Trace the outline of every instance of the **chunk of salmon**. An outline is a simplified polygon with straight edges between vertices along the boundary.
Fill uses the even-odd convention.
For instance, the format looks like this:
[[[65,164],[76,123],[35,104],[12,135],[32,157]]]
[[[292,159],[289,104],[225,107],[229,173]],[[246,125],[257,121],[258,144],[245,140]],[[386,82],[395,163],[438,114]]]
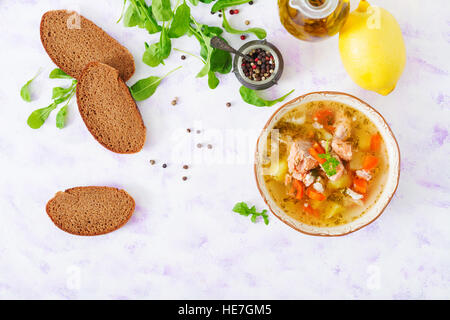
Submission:
[[[351,119],[346,116],[343,111],[339,111],[336,116],[335,123],[334,122],[335,130],[334,134],[335,138],[339,139],[343,141],[350,137],[351,133]]]
[[[345,168],[341,160],[336,153],[332,151],[331,153],[330,151],[331,156],[338,160],[339,163],[335,170],[336,170],[336,172],[335,174],[331,176],[327,175],[324,169],[322,164],[321,167],[324,172],[329,180],[334,181],[335,181],[342,177],[345,172]]]
[[[316,179],[311,173],[311,172],[307,173],[303,178],[303,180],[302,180],[306,187],[308,187],[314,183]]]
[[[347,142],[344,141],[338,138],[334,138],[332,141],[331,145],[332,149],[342,160],[349,161],[352,159],[352,147],[351,143]]]
[[[372,175],[367,171],[363,169],[359,170],[358,170],[355,172],[358,177],[363,179],[367,181],[370,181],[372,179]]]
[[[301,140],[297,140],[291,145],[288,160],[288,169],[293,178],[298,180],[303,181],[307,173],[319,165],[318,161],[312,157],[308,150],[311,148],[312,144],[313,143]]]

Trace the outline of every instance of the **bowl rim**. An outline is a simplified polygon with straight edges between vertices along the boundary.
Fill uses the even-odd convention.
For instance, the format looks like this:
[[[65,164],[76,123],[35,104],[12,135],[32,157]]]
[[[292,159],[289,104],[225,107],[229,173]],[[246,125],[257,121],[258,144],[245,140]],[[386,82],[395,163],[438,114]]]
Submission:
[[[401,154],[398,142],[392,130],[386,120],[379,111],[378,111],[366,102],[353,95],[344,92],[334,91],[314,91],[299,96],[287,102],[280,107],[273,113],[264,126],[257,140],[254,158],[254,163],[253,167],[254,171],[254,175],[258,189],[265,203],[273,215],[279,219],[279,220],[293,229],[301,233],[312,236],[327,237],[338,237],[347,235],[357,231],[369,225],[380,217],[390,203],[398,188],[401,171]],[[398,166],[397,179],[395,187],[384,206],[377,215],[365,224],[347,232],[338,234],[323,234],[307,232],[286,221],[274,212],[261,188],[258,178],[257,165],[257,159],[259,151],[258,148],[260,139],[273,119],[282,109],[298,100],[303,99],[308,96],[314,94],[343,95],[357,100],[371,109],[378,114],[385,124],[396,145],[398,152]]]

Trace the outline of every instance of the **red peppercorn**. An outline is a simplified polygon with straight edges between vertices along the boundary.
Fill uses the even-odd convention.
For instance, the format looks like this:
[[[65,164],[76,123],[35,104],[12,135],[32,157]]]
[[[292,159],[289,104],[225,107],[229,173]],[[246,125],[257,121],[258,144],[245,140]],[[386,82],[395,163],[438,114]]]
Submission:
[[[237,10],[236,8],[234,11],[234,14],[238,14],[239,12],[238,8]]]
[[[241,40],[245,40],[246,38],[245,34],[244,36],[243,34],[240,38]]]
[[[231,16],[232,15],[234,14],[234,10],[230,10],[229,12]]]
[[[255,58],[254,61],[257,62],[260,60],[257,58]]]
[[[266,57],[266,60],[269,61],[271,59],[268,57]]]
[[[254,65],[253,64],[252,69],[256,69],[257,67],[258,66]]]

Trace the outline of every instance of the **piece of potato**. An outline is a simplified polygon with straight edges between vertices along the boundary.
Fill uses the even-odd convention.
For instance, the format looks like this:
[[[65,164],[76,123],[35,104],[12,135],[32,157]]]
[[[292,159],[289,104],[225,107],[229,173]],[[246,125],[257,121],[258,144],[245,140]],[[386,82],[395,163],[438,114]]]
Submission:
[[[288,170],[287,160],[281,160],[277,163],[272,163],[269,169],[269,175],[270,175],[275,179],[281,182],[284,182],[285,176],[287,174]]]
[[[329,219],[340,213],[344,210],[344,207],[341,205],[335,202],[328,202],[323,215],[325,219]]]
[[[327,187],[331,189],[336,190],[348,187],[350,186],[351,182],[350,176],[348,174],[344,174],[343,176],[338,179],[334,181],[328,180],[327,185]]]
[[[359,130],[356,134],[356,135],[358,138],[358,148],[363,151],[368,151],[370,150],[371,140],[371,134],[365,131],[361,130]]]
[[[315,199],[310,199],[309,201],[309,205],[315,210],[319,209],[323,205],[323,201],[313,200]]]
[[[354,152],[352,158],[349,163],[349,168],[352,170],[358,170],[362,168],[363,167],[363,163],[364,157],[366,153],[362,152]]]

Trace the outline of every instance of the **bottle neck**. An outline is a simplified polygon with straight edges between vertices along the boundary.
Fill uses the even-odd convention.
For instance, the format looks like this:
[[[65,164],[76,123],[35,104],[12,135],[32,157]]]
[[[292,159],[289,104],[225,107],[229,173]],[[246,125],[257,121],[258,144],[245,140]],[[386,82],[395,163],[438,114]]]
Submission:
[[[338,6],[339,0],[289,0],[289,4],[291,7],[296,9],[306,16],[313,19],[320,19],[325,18],[334,12]]]

